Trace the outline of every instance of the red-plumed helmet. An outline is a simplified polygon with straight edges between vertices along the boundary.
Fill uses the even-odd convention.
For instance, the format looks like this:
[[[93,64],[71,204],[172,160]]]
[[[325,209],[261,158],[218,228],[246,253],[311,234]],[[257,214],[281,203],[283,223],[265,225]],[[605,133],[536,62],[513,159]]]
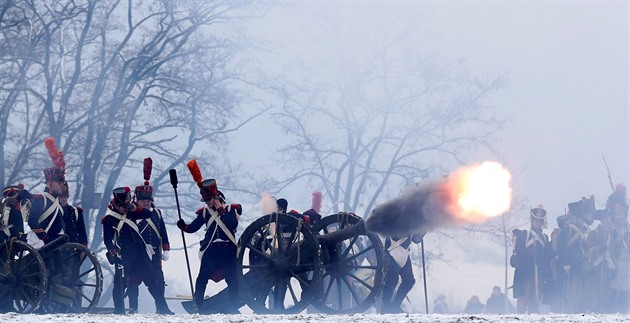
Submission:
[[[152,169],[152,158],[148,157],[144,159],[143,165],[144,185],[135,187],[134,196],[136,201],[143,200],[149,200],[153,201],[153,187],[151,186],[149,181],[151,177]]]
[[[55,143],[55,139],[51,137],[47,137],[44,141],[45,146],[53,163],[54,167],[45,168],[43,171],[47,182],[61,182],[65,181],[65,171],[66,165],[64,156],[63,152],[59,151]]]
[[[193,179],[197,184],[200,190],[200,193],[202,197],[201,201],[208,201],[215,197],[219,196],[219,192],[217,186],[216,179],[209,179],[203,180],[201,172],[197,163],[195,159],[191,159],[187,164],[187,168],[188,167],[193,177]],[[223,196],[222,192],[220,196]]]

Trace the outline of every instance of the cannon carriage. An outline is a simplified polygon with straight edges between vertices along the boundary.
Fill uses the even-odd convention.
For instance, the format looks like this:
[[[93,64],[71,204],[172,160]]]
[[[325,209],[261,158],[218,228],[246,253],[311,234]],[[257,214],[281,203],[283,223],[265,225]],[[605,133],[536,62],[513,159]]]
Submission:
[[[14,310],[20,313],[55,313],[59,312],[78,313],[88,312],[96,306],[101,296],[103,279],[101,268],[97,257],[86,247],[81,244],[68,242],[67,236],[63,236],[38,249],[20,240],[10,240],[0,244],[0,306],[4,306],[3,310]]]
[[[305,310],[334,314],[363,312],[376,302],[382,290],[386,258],[382,243],[378,235],[365,231],[363,219],[354,214],[342,212],[322,218],[311,227],[295,216],[281,213],[273,213],[260,217],[247,227],[240,238],[237,266],[237,274],[239,281],[241,306],[246,305],[257,313],[273,313],[282,314],[295,313]],[[227,288],[215,295],[204,300],[204,311],[210,312],[219,311],[228,303]],[[195,312],[191,301],[182,303],[187,312]]]

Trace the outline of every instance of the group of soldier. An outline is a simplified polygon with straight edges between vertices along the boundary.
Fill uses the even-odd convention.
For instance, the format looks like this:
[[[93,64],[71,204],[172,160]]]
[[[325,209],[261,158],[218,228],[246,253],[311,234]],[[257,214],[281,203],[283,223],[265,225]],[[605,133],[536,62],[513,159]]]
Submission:
[[[541,304],[547,306],[550,312],[561,313],[628,313],[630,306],[630,244],[630,228],[627,221],[628,209],[625,186],[619,184],[608,198],[605,209],[596,210],[593,196],[568,204],[568,213],[557,218],[558,227],[549,235],[543,232],[547,224],[547,211],[541,206],[531,209],[530,216],[531,226],[529,230],[514,230],[514,252],[509,261],[514,268],[513,295],[517,302],[517,313],[539,313]]]
[[[568,213],[557,218],[558,227],[549,236],[544,231],[547,225],[547,213],[542,205],[530,211],[531,226],[529,230],[514,230],[514,252],[509,261],[514,268],[513,296],[517,299],[517,313],[538,313],[542,304],[548,305],[550,311],[560,313],[609,312],[628,312],[630,306],[630,228],[627,221],[628,209],[625,186],[619,185],[608,198],[604,210],[596,210],[593,197],[568,204]],[[136,187],[133,194],[128,186],[114,188],[106,213],[101,220],[107,259],[114,268],[113,297],[115,313],[126,314],[124,298],[129,297],[129,313],[138,312],[139,284],[144,283],[155,301],[156,313],[173,314],[165,299],[165,280],[161,262],[169,259],[170,245],[162,211],[154,206],[153,188],[150,184],[152,160],[148,157],[144,161],[144,184]],[[55,166],[44,169],[46,184],[44,192],[33,195],[21,185],[8,186],[3,189],[2,212],[0,219],[0,244],[13,238],[23,240],[38,248],[62,237],[87,246],[87,237],[82,208],[68,204],[69,188],[65,176],[65,161],[62,152],[58,151],[52,138],[46,138],[45,145]],[[237,243],[235,236],[242,209],[241,204],[228,204],[214,179],[203,179],[195,160],[191,160],[187,165],[200,190],[201,200],[205,205],[197,210],[195,219],[189,224],[180,218],[176,226],[185,233],[193,233],[205,226],[205,234],[200,243],[200,255],[201,263],[194,290],[193,300],[198,312],[204,313],[204,294],[209,280],[218,281],[225,279],[228,287],[229,305],[220,311],[227,313],[238,313],[240,305],[237,275]],[[382,312],[392,313],[401,312],[400,304],[415,282],[409,255],[410,242],[421,243],[422,235],[386,239],[388,263],[383,294]],[[322,217],[312,209],[303,214],[287,210],[289,204],[284,198],[277,201],[277,212],[292,214],[311,224]],[[0,311],[9,311],[13,305],[2,300]],[[25,234],[24,221],[32,230]]]
[[[112,294],[115,314],[127,314],[124,302],[125,295],[129,298],[129,313],[138,313],[139,284],[144,283],[155,302],[156,314],[173,314],[165,299],[165,280],[161,262],[169,259],[170,244],[162,213],[154,204],[153,189],[149,182],[153,161],[147,157],[144,161],[144,184],[136,187],[132,196],[130,187],[124,186],[113,189],[112,198],[101,221],[103,229],[103,241],[107,250],[106,257],[115,270]],[[58,150],[52,138],[47,138],[45,144],[54,166],[44,169],[46,188],[41,194],[31,194],[22,184],[3,188],[2,213],[0,220],[0,244],[15,239],[26,241],[36,249],[60,238],[87,246],[87,237],[82,208],[68,204],[69,190],[68,183],[65,179],[65,162],[63,153]],[[202,313],[205,288],[209,278],[218,281],[224,277],[230,289],[230,299],[238,299],[238,287],[236,279],[236,241],[234,237],[239,217],[242,212],[240,204],[226,204],[224,193],[218,190],[215,179],[202,180],[196,161],[192,160],[188,165],[199,188],[205,206],[196,211],[197,217],[189,225],[180,219],[176,225],[184,232],[193,233],[205,225],[206,233],[201,243],[201,267],[197,278],[194,299],[198,311]],[[12,300],[8,299],[0,303],[0,312],[14,311]],[[235,307],[223,309],[228,313],[238,313],[238,302],[234,301]],[[24,222],[28,223],[30,231],[26,234]]]

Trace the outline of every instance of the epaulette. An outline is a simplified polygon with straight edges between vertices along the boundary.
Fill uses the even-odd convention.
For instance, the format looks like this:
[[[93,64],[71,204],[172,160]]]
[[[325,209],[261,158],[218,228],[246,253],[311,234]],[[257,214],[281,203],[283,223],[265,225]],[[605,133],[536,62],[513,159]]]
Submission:
[[[82,214],[83,210],[81,207],[77,207],[75,208],[79,211],[77,212],[81,212]]]
[[[201,207],[203,208],[199,208],[195,213],[199,215],[203,214],[203,210],[206,208]]]
[[[105,215],[101,220],[101,224],[104,224],[108,216],[109,215]]]
[[[289,211],[289,214],[296,216],[302,215],[296,210],[292,209],[293,210]]]

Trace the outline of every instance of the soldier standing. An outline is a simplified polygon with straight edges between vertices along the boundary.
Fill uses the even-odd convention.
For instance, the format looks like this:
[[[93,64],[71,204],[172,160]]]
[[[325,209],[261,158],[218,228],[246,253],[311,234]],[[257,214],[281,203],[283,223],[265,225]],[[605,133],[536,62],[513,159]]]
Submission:
[[[543,233],[543,228],[546,227],[546,211],[541,204],[539,207],[531,209],[530,214],[531,227],[529,231],[514,229],[513,233],[515,240],[515,248],[510,260],[511,264],[515,269],[513,283],[513,295],[517,300],[517,313],[538,313],[539,309],[539,304],[542,297],[543,284],[549,279],[550,275],[549,263],[553,254],[548,236]]]
[[[104,217],[101,222],[103,226],[103,237],[108,253],[108,259],[111,264],[117,265],[117,270],[114,279],[114,286],[113,295],[116,314],[124,314],[124,297],[125,279],[128,279],[129,284],[138,284],[144,282],[155,301],[157,312],[167,314],[168,307],[164,298],[164,285],[160,283],[154,272],[146,269],[151,268],[152,248],[145,243],[136,224],[137,220],[150,218],[153,214],[148,210],[136,205],[131,202],[130,187],[120,187],[113,190],[113,198]]]
[[[54,166],[43,170],[46,182],[46,187],[44,192],[40,194],[34,195],[28,219],[28,223],[32,231],[38,239],[30,238],[28,242],[36,247],[40,247],[63,235],[63,209],[60,204],[58,197],[63,192],[63,184],[65,180],[65,160],[62,152],[58,150],[52,137],[45,138],[45,145],[53,162]]]
[[[24,186],[21,184],[17,186],[8,186],[3,189],[3,199],[0,205],[0,244],[12,238],[20,238],[24,233],[24,222],[20,208],[20,204],[18,200],[18,193]]]
[[[565,311],[569,313],[577,313],[582,312],[586,309],[585,272],[588,262],[587,253],[586,238],[590,230],[589,223],[592,223],[592,214],[594,210],[594,199],[584,199],[568,204],[569,214],[566,227],[561,230],[558,236],[558,266],[562,268],[562,272],[565,276],[566,288],[564,292],[565,306]]]
[[[381,313],[402,313],[401,305],[408,292],[412,289],[416,282],[414,276],[412,263],[409,254],[410,242],[421,243],[423,235],[411,235],[400,238],[395,238],[387,237],[385,244],[385,248],[388,252],[387,268],[385,274],[385,283],[383,287]],[[397,284],[400,279],[400,285]]]
[[[188,167],[200,189],[201,196],[206,206],[197,210],[196,217],[189,225],[181,218],[177,223],[178,228],[187,233],[197,232],[205,224],[206,232],[204,238],[200,243],[200,253],[201,263],[199,273],[195,283],[194,300],[199,313],[203,313],[203,301],[207,283],[211,279],[216,282],[225,279],[228,286],[229,299],[228,308],[223,309],[222,312],[229,313],[239,313],[240,301],[238,294],[238,284],[236,272],[237,242],[234,237],[242,209],[240,204],[226,204],[224,194],[218,190],[215,179],[202,180],[201,174],[195,159],[188,162]]]
[[[20,204],[18,200],[18,193],[24,186],[21,184],[18,186],[8,186],[3,189],[3,199],[0,205],[0,245],[6,242],[9,243],[10,240],[16,238],[18,239],[22,237],[24,232],[24,221],[20,209]],[[7,295],[4,296],[6,297],[0,298],[0,313],[12,312],[16,311],[13,305],[13,298]]]
[[[149,180],[151,176],[152,166],[152,162],[151,158],[144,158],[144,185],[135,187],[134,198],[140,207],[147,209],[153,214],[149,219],[140,219],[138,223],[138,228],[145,243],[153,248],[153,255],[151,259],[151,270],[155,273],[155,277],[158,285],[166,286],[162,266],[162,261],[168,260],[170,247],[168,236],[162,214],[162,210],[155,208],[153,196],[153,188],[150,184]],[[127,294],[129,301],[130,313],[137,313],[138,309],[138,305],[139,287],[140,281],[130,281],[127,290]],[[165,305],[161,310],[161,314],[175,314]]]
[[[613,232],[612,234],[613,226],[611,216],[611,212],[607,210],[597,210],[597,219],[600,222],[596,229],[589,232],[586,240],[586,244],[588,252],[588,271],[584,274],[586,275],[585,286],[589,299],[586,310],[587,312],[606,313],[611,313],[614,302],[614,291],[611,286],[611,281],[614,276],[616,269],[611,252],[613,248]]]
[[[63,181],[63,188],[59,198],[60,204],[63,209],[63,213],[62,215],[64,232],[68,237],[68,242],[73,242],[81,244],[87,247],[87,235],[83,215],[83,209],[79,207],[76,207],[68,203],[69,195],[69,187],[67,181]]]
[[[607,201],[607,208],[611,213],[611,219],[613,227],[612,234],[612,246],[611,255],[615,264],[616,270],[615,276],[610,283],[615,293],[614,300],[614,311],[621,313],[628,313],[630,306],[630,276],[630,226],[627,220],[628,212],[628,208],[625,185],[619,184],[616,188],[614,193],[610,195]]]

